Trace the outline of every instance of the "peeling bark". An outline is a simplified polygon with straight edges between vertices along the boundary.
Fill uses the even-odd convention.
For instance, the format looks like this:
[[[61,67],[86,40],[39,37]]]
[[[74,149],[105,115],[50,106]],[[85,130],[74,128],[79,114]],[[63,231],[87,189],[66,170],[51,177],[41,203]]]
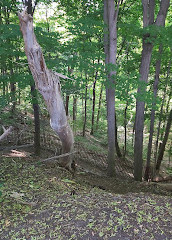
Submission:
[[[20,22],[20,25],[24,40],[25,46],[25,51],[28,61],[30,70],[31,70],[36,86],[39,91],[43,97],[50,115],[50,123],[51,127],[56,133],[59,137],[62,143],[62,153],[67,153],[72,151],[73,147],[74,140],[72,131],[67,121],[66,112],[65,114],[65,109],[61,95],[60,83],[59,76],[60,74],[54,72],[48,69],[45,62],[41,48],[36,39],[34,32],[33,24],[33,20],[32,16],[27,13],[27,7],[24,11],[18,14]],[[71,170],[72,161],[69,155],[63,158],[62,157],[60,164],[65,167]]]

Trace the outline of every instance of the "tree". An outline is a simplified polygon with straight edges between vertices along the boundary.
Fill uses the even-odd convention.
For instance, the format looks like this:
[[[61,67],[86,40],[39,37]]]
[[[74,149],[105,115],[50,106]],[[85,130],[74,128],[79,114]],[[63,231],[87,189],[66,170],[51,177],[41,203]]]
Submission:
[[[172,109],[171,109],[168,119],[165,132],[164,138],[159,150],[158,159],[157,158],[156,170],[159,170],[160,168],[161,163],[163,158],[164,153],[166,144],[167,142],[170,131],[171,124],[172,120]]]
[[[154,21],[155,1],[156,0],[142,0],[143,12],[143,28],[146,29],[143,36],[142,55],[141,59],[140,72],[140,81],[138,91],[138,95],[136,103],[136,109],[135,130],[135,134],[134,157],[134,176],[135,180],[140,181],[142,181],[142,173],[143,161],[142,157],[143,147],[143,140],[144,118],[144,114],[145,106],[144,93],[146,89],[146,87],[145,86],[148,80],[148,77],[150,65],[153,46],[153,39],[151,39],[150,31],[150,27],[154,24],[158,27],[160,26],[164,26],[167,13],[170,1],[171,0],[161,1],[160,4],[160,8],[157,16],[156,21]],[[153,38],[155,37],[157,36],[153,36]]]
[[[151,156],[152,144],[154,128],[155,116],[155,112],[156,100],[158,88],[159,80],[160,71],[161,63],[162,45],[159,48],[159,54],[158,58],[156,62],[155,73],[155,78],[153,88],[154,96],[152,105],[150,121],[149,142],[148,144],[147,159],[144,178],[147,182],[148,181],[150,174],[150,164]]]
[[[107,64],[111,68],[108,74],[108,78],[106,90],[107,110],[108,133],[108,167],[107,171],[109,176],[113,176],[115,173],[115,90],[114,85],[116,72],[115,69],[116,62],[117,42],[117,21],[119,8],[120,0],[118,1],[116,11],[115,8],[115,4],[114,0],[104,0],[104,17],[105,29],[104,40],[105,62],[106,66]]]
[[[62,153],[68,153],[72,151],[73,147],[74,140],[72,131],[68,123],[63,102],[61,95],[61,90],[60,85],[59,74],[52,71],[47,68],[40,45],[38,43],[35,36],[33,26],[33,19],[31,15],[29,15],[25,10],[19,14],[20,25],[24,40],[25,46],[25,52],[28,60],[29,66],[33,76],[36,86],[43,97],[47,106],[50,116],[50,124],[52,128],[59,136],[62,143]],[[72,167],[73,167],[72,160],[69,155],[61,158],[61,165],[67,168],[71,171],[73,170]]]

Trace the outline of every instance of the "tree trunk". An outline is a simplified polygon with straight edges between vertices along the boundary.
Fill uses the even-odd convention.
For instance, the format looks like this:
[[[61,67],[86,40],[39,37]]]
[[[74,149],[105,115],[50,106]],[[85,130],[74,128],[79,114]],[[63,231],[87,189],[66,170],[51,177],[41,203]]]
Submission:
[[[11,98],[12,106],[11,110],[12,114],[14,114],[16,106],[16,83],[12,80],[10,82]],[[11,78],[13,78],[13,72],[14,74],[12,67],[12,65],[10,71]]]
[[[93,85],[93,96],[92,111],[92,123],[91,130],[90,134],[93,135],[94,133],[94,124],[95,110],[95,105],[96,91],[95,93],[96,89],[95,86],[96,88],[96,83],[98,75],[98,70],[97,70],[95,75],[95,79]],[[98,63],[99,65],[99,61],[100,61],[98,58]]]
[[[132,132],[132,145],[134,148],[135,141],[134,143],[135,137],[135,118],[134,120]]]
[[[159,137],[161,125],[162,120],[163,110],[165,100],[167,88],[168,79],[170,72],[171,62],[170,60],[168,67],[166,79],[165,86],[165,88],[162,101],[161,103],[161,107],[160,111],[159,120],[157,131],[157,135],[155,144],[155,148],[154,159],[156,165],[157,157],[158,147]]]
[[[94,133],[94,123],[95,109],[95,94],[96,96],[95,92],[96,80],[95,80],[93,84],[93,97],[92,112],[92,123],[91,130],[90,134],[93,135]]]
[[[73,100],[73,121],[76,121],[77,105],[77,99],[74,95]]]
[[[69,97],[70,96],[66,95],[66,102],[65,106],[66,116],[70,115],[69,114]]]
[[[135,136],[134,155],[134,176],[135,180],[140,181],[142,181],[142,173],[143,161],[142,157],[143,145],[143,140],[144,120],[144,116],[145,102],[142,100],[137,99],[136,104],[136,112],[135,131]],[[149,71],[151,57],[153,45],[144,41],[143,44],[142,57],[140,69],[140,80],[143,81],[147,82]],[[142,98],[143,99],[144,98],[143,95],[146,90],[145,88],[143,89],[139,88],[138,90],[138,94],[141,94],[140,99]]]
[[[136,115],[135,136],[134,157],[134,177],[136,181],[142,181],[142,173],[143,161],[142,157],[143,147],[143,141],[144,119],[144,114],[145,106],[144,97],[144,93],[147,89],[141,84],[140,85],[138,89],[138,97],[136,103]],[[152,53],[153,45],[149,40],[150,35],[151,34],[147,33],[143,36],[143,41],[142,56],[140,68],[140,83],[143,83],[143,82],[147,83],[148,77],[151,58]],[[154,23],[154,15],[155,1],[153,0],[142,0],[143,10],[143,26],[144,28],[150,26]],[[160,5],[160,9],[155,23],[158,26],[164,26],[170,0],[166,0],[165,2],[161,1]]]
[[[107,172],[109,176],[111,176],[115,175],[115,88],[114,86],[116,71],[114,70],[116,62],[117,44],[117,20],[119,8],[120,1],[118,1],[117,8],[117,10],[115,10],[115,4],[114,0],[104,0],[104,21],[106,26],[105,29],[104,40],[105,62],[106,65],[109,64],[111,65],[111,69],[108,74],[108,79],[106,91],[107,109],[108,134],[108,165]]]
[[[35,88],[35,84],[34,81],[31,81],[31,85],[30,83],[31,88],[32,104],[33,105],[34,119],[35,130],[34,133],[34,145],[35,153],[36,155],[40,155],[40,124],[39,109],[37,93]]]
[[[99,97],[99,100],[98,111],[97,115],[96,128],[97,130],[98,128],[99,121],[100,113],[101,106],[102,96],[103,89],[103,85],[102,83]]]
[[[147,155],[147,159],[144,178],[147,182],[149,180],[150,172],[151,171],[150,166],[151,159],[152,143],[154,130],[155,112],[156,100],[158,88],[159,81],[159,77],[161,65],[161,57],[160,59],[162,52],[162,44],[159,48],[159,58],[156,62],[155,77],[153,88],[154,95],[154,99],[152,105],[150,121],[150,131],[148,147]]]
[[[124,159],[126,154],[127,148],[127,114],[128,102],[127,100],[126,105],[124,112]],[[128,94],[128,91],[127,92]]]
[[[25,10],[19,14],[20,25],[24,40],[25,46],[25,50],[31,72],[35,81],[36,86],[43,97],[47,106],[50,116],[50,124],[52,128],[58,135],[61,140],[62,144],[62,149],[63,153],[70,152],[73,148],[73,144],[74,140],[72,131],[68,123],[63,102],[61,95],[60,82],[59,78],[59,74],[52,71],[47,68],[41,49],[41,48],[37,42],[33,27],[33,19],[31,15],[29,15]],[[61,160],[61,165],[62,165],[72,171],[72,161],[68,155]]]
[[[85,99],[84,112],[84,118],[83,131],[83,137],[85,137],[86,124],[87,118],[87,91],[88,89],[87,84],[86,82],[85,91]]]
[[[169,98],[167,102],[166,102],[165,117],[163,120],[164,120],[163,123],[162,127],[161,128],[161,132],[160,141],[162,141],[164,137],[165,128],[167,120],[167,116],[169,112],[169,106],[171,98],[169,94]]]
[[[119,147],[118,140],[118,131],[117,126],[116,113],[115,114],[115,146],[117,155],[119,158],[123,156],[122,155]]]
[[[161,163],[163,158],[164,153],[166,144],[168,139],[169,134],[172,120],[172,109],[171,109],[167,123],[166,129],[165,131],[165,135],[159,151],[159,153],[156,166],[156,170],[159,170],[160,168]]]

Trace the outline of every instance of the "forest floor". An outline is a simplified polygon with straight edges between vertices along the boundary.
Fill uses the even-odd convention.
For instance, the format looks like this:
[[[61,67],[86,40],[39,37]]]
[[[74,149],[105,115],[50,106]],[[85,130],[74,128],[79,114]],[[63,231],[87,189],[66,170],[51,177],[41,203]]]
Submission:
[[[72,240],[120,239],[124,240],[145,239],[167,240],[171,239],[172,233],[172,202],[171,193],[158,185],[153,183],[140,183],[136,182],[127,174],[123,175],[117,174],[116,178],[108,178],[101,167],[96,168],[96,164],[92,161],[91,165],[85,161],[82,166],[81,159],[77,158],[78,169],[74,177],[66,170],[53,163],[40,163],[39,159],[44,159],[53,154],[47,150],[42,150],[40,158],[33,154],[33,148],[22,149],[15,150],[8,150],[0,152],[1,166],[0,173],[1,177],[0,188],[1,193],[0,202],[0,239],[5,240],[14,240],[25,239],[30,240],[37,239],[52,240],[50,239]],[[96,159],[101,160],[100,154]],[[80,152],[83,148],[80,143]],[[91,156],[95,155],[92,150]]]
[[[75,153],[74,158],[77,164],[77,170],[74,176],[56,163],[48,161],[42,163],[40,160],[48,158],[55,154],[60,155],[58,138],[54,137],[51,131],[44,125],[45,132],[41,135],[44,146],[39,157],[34,154],[34,150],[31,146],[22,148],[14,147],[6,148],[9,141],[9,146],[19,144],[19,145],[29,143],[34,140],[28,140],[29,133],[28,124],[22,123],[17,130],[4,145],[0,145],[0,161],[1,165],[0,170],[0,240],[49,240],[53,239],[68,240],[94,240],[98,239],[117,240],[133,240],[144,239],[167,240],[171,239],[172,233],[172,200],[171,183],[137,182],[133,180],[133,164],[131,158],[121,159],[116,159],[116,177],[112,178],[107,177],[105,170],[107,166],[107,150],[97,139],[88,134],[86,138],[82,138],[80,134],[76,134],[75,145]],[[45,135],[49,140],[44,139]],[[31,135],[33,139],[33,133]]]

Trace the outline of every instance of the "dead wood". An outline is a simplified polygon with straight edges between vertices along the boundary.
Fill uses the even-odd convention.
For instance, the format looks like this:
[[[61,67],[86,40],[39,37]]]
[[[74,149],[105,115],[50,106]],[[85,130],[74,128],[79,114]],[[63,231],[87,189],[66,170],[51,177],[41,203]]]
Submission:
[[[7,129],[6,130],[4,126],[2,126],[4,132],[0,137],[0,141],[1,141],[9,135],[13,129],[13,127],[11,126]]]
[[[53,160],[55,163],[56,159],[58,159],[68,156],[77,152],[78,151],[73,151],[75,152],[66,153],[56,156],[45,159],[39,161],[42,162],[44,162]]]
[[[29,66],[35,82],[37,88],[43,97],[50,115],[50,123],[51,127],[59,137],[62,143],[62,153],[68,153],[72,151],[74,142],[73,133],[67,121],[63,100],[61,96],[61,92],[60,81],[59,77],[69,78],[61,74],[52,71],[47,68],[41,48],[37,41],[34,33],[33,22],[33,17],[27,13],[27,7],[24,11],[18,14],[20,22],[20,25],[24,40],[25,46],[25,52],[28,60]],[[70,157],[71,153],[61,158],[61,164],[65,167],[71,168],[72,160]]]

